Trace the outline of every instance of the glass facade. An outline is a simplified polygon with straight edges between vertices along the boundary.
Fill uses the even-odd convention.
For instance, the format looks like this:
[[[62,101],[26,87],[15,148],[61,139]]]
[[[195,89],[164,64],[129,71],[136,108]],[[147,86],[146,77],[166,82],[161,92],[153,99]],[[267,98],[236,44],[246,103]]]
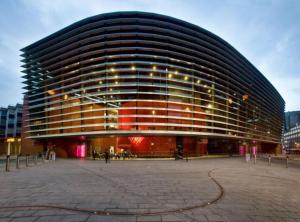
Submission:
[[[7,108],[1,107],[0,108],[0,139],[5,139],[11,137],[19,137],[21,136],[22,116],[22,105],[20,104],[16,104],[16,106],[8,106]]]
[[[300,126],[298,125],[289,129],[289,131],[284,133],[283,136],[283,143],[284,149],[288,152],[300,152]]]
[[[23,49],[24,74],[29,106],[28,123],[30,138],[34,139],[67,138],[84,136],[88,138],[100,138],[114,135],[117,149],[125,138],[133,149],[134,142],[142,140],[137,138],[147,137],[147,146],[153,146],[153,136],[160,137],[162,141],[172,141],[174,145],[178,136],[195,139],[184,139],[184,143],[192,147],[201,140],[209,138],[223,138],[233,140],[259,141],[269,143],[279,143],[282,129],[284,110],[284,101],[276,90],[262,74],[228,43],[211,33],[197,26],[169,17],[150,13],[128,12],[121,12],[95,16],[75,23]],[[171,153],[172,146],[165,150]]]

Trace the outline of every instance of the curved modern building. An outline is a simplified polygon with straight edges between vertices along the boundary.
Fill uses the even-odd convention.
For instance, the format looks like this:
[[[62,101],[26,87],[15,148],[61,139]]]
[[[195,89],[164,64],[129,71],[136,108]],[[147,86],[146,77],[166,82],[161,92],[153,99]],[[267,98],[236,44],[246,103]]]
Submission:
[[[142,12],[118,12],[93,16],[75,23],[22,49],[25,84],[28,112],[26,116],[28,137],[45,146],[53,144],[61,155],[76,156],[85,156],[94,148],[99,151],[123,152],[127,151],[140,156],[170,156],[176,152],[195,156],[210,153],[239,152],[248,152],[252,148],[264,152],[274,150],[280,142],[284,113],[284,100],[267,79],[244,57],[228,43],[212,33],[195,25],[167,16]]]

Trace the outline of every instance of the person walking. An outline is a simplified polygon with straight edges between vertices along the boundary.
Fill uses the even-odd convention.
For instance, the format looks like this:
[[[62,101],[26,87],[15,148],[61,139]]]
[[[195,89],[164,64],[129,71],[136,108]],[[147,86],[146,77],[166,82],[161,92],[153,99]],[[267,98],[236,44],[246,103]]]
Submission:
[[[50,158],[49,159],[50,155],[50,149],[48,147],[47,150],[45,154],[45,155],[47,162]]]
[[[52,155],[52,159],[54,163],[56,159],[56,153],[54,149],[53,148]]]
[[[94,147],[92,150],[92,155],[94,161],[96,157],[96,151]]]
[[[109,156],[109,152],[107,151],[106,150],[104,154],[105,160],[106,165],[108,163],[110,163]]]

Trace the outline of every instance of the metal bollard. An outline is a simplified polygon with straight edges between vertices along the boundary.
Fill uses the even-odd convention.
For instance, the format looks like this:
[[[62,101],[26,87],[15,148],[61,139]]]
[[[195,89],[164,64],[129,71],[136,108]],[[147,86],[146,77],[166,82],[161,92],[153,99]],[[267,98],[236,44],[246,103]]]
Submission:
[[[10,155],[7,155],[6,160],[6,172],[9,172],[10,170]]]
[[[16,160],[16,169],[20,169],[19,164],[19,155],[17,155]]]
[[[268,160],[270,166],[271,164],[271,155],[269,155]]]
[[[286,156],[286,168],[288,168],[288,162],[289,158],[290,157]]]
[[[26,167],[30,166],[29,165],[29,159],[27,154],[26,156]]]
[[[34,158],[34,164],[37,165],[37,155],[35,155]]]
[[[256,164],[256,160],[257,158],[256,154],[254,154],[254,164]]]
[[[42,155],[42,161],[44,164],[45,161],[45,157],[43,153]]]

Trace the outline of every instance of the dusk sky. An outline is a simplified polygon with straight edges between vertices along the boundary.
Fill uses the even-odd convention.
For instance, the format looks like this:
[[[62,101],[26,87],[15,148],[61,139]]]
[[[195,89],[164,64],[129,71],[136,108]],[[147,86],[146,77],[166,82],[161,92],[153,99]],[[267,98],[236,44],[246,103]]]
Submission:
[[[283,97],[286,103],[286,111],[300,110],[300,0],[292,0],[216,0],[204,1],[198,0],[67,0],[0,0],[0,107],[22,102],[23,92],[21,74],[20,49],[62,28],[87,17],[107,12],[122,11],[142,11],[160,13],[190,22],[208,30],[219,36],[232,45],[266,76]]]

